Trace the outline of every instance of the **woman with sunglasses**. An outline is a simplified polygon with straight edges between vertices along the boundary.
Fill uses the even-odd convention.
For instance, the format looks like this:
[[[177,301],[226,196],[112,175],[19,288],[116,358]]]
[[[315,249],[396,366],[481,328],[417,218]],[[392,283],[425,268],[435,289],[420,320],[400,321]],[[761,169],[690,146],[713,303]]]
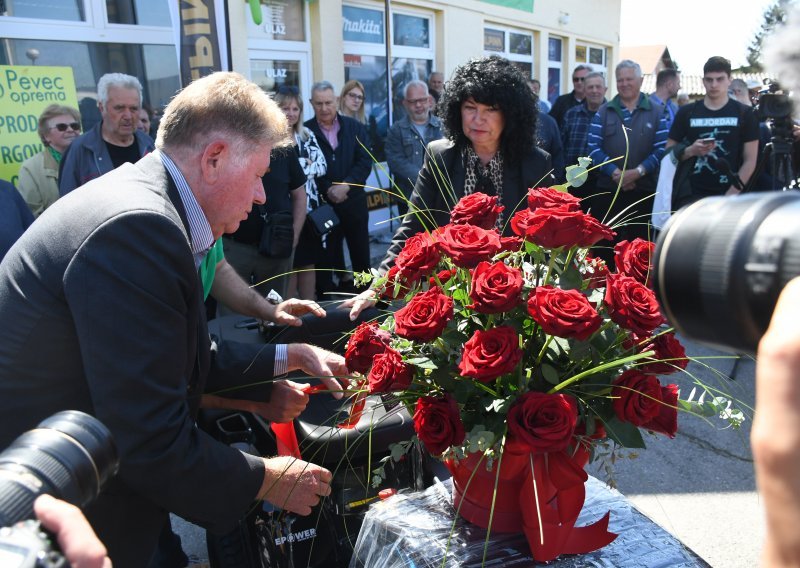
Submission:
[[[317,188],[316,178],[325,174],[327,170],[326,160],[313,132],[303,125],[303,102],[297,87],[281,87],[273,99],[285,114],[295,141],[295,149],[301,166],[307,178],[305,186],[306,196],[306,211],[310,212],[322,204]],[[293,266],[294,270],[289,277],[288,290],[289,296],[307,300],[314,300],[316,281],[314,267],[322,258],[324,254],[322,239],[314,234],[308,223],[304,223],[296,248]]]
[[[80,116],[78,109],[67,106],[52,104],[45,108],[38,120],[38,133],[44,146],[43,150],[22,163],[19,174],[18,188],[35,217],[39,216],[42,212],[59,198],[58,181],[59,165],[62,157],[72,142],[81,133]]]

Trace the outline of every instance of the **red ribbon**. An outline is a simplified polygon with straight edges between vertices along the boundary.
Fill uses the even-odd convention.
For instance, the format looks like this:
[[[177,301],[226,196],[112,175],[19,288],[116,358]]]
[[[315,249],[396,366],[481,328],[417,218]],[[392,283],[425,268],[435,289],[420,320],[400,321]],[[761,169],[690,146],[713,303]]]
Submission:
[[[521,457],[529,462],[523,473],[525,478],[521,488],[520,498],[523,521],[523,529],[536,561],[551,561],[561,554],[579,554],[594,551],[611,543],[618,535],[608,531],[609,513],[594,523],[583,527],[574,527],[585,500],[585,483],[588,477],[581,464],[564,452],[553,452],[544,454],[528,454]]]

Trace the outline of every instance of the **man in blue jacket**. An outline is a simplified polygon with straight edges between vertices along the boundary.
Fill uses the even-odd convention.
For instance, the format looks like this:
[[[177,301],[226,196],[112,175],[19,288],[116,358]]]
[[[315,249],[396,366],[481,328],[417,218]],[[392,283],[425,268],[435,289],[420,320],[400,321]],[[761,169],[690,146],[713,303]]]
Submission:
[[[142,102],[142,85],[136,77],[119,73],[109,73],[102,76],[98,83],[98,105],[102,118],[101,122],[74,140],[62,162],[59,180],[59,192],[62,196],[91,180],[111,171],[126,162],[135,163],[144,155],[154,150],[153,140],[146,134],[137,130],[138,115]]]
[[[408,203],[418,175],[422,167],[426,148],[429,142],[442,138],[441,121],[430,112],[431,102],[427,85],[420,80],[412,80],[405,86],[403,105],[407,112],[406,116],[392,125],[388,133],[385,150],[388,165],[393,177],[394,183],[404,196],[398,197],[400,214],[404,214],[408,209]]]

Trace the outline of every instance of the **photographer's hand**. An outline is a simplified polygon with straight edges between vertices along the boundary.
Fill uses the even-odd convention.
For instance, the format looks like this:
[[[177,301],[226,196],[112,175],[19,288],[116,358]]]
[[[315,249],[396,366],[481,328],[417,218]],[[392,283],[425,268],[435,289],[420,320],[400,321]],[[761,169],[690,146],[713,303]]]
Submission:
[[[800,278],[795,278],[785,287],[778,300],[768,329],[759,344],[756,368],[756,392],[757,408],[751,434],[751,439],[758,485],[766,510],[767,534],[762,559],[762,566],[800,566],[800,533],[796,530],[800,523],[800,326]]]
[[[34,509],[37,518],[45,528],[55,535],[62,552],[72,568],[111,568],[112,564],[105,547],[97,537],[80,509],[75,506],[45,494],[38,497],[34,503]]]

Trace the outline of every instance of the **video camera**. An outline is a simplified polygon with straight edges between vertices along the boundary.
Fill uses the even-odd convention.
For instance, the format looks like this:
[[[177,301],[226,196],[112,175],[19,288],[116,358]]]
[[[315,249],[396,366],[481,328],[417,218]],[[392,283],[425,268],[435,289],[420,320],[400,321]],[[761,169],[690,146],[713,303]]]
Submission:
[[[4,567],[55,567],[66,566],[66,561],[48,536],[34,519],[33,503],[39,495],[48,494],[83,508],[98,495],[105,482],[116,474],[119,463],[115,444],[108,429],[94,417],[79,411],[64,411],[55,414],[41,422],[37,427],[22,434],[0,455],[0,528],[0,564]]]
[[[702,199],[680,210],[671,217],[658,238],[654,258],[654,287],[664,315],[677,331],[695,340],[730,351],[755,353],[760,339],[767,329],[780,292],[791,279],[800,274],[800,194],[792,190]]]
[[[788,95],[784,93],[778,82],[772,81],[766,79],[767,87],[759,92],[757,111],[760,120],[790,119],[793,112],[793,104],[791,99]]]

